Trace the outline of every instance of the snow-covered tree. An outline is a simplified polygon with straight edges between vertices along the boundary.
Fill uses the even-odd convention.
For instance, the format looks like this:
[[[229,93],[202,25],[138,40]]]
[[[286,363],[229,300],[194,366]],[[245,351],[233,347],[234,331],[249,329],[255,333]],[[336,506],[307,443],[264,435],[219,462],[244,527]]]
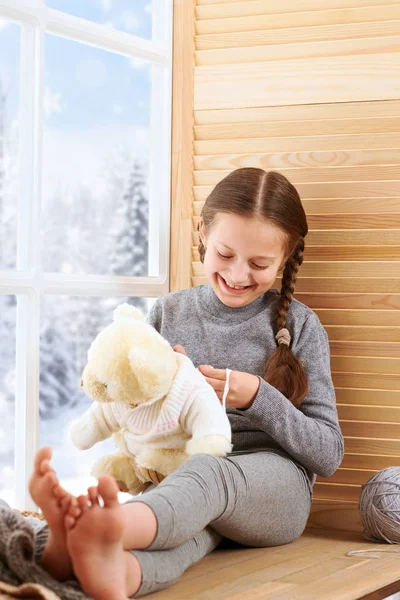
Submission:
[[[124,192],[118,200],[115,209],[113,227],[111,231],[111,241],[113,256],[111,264],[111,271],[113,275],[128,276],[146,276],[148,272],[148,239],[149,217],[148,193],[142,165],[135,159]],[[142,298],[130,298],[126,300],[146,313],[146,300]]]
[[[40,417],[44,419],[49,419],[58,415],[60,410],[64,407],[69,406],[72,402],[74,390],[73,387],[73,376],[68,349],[68,345],[59,327],[56,319],[53,320],[49,319],[46,323],[41,337],[40,358],[40,400],[39,409]]]

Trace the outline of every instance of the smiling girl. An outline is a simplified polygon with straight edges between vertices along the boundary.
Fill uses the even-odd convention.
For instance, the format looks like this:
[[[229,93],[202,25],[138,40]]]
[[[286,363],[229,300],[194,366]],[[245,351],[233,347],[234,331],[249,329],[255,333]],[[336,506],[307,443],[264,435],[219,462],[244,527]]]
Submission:
[[[199,221],[200,255],[209,284],[169,294],[155,303],[149,318],[151,323],[178,351],[186,352],[222,400],[225,391],[227,411],[232,429],[233,452],[227,457],[215,457],[203,454],[194,456],[155,488],[123,505],[118,504],[116,483],[108,476],[101,477],[98,485],[77,501],[62,490],[49,466],[50,450],[44,449],[38,455],[30,490],[48,520],[51,534],[43,539],[44,551],[41,563],[59,578],[67,578],[73,569],[84,590],[96,600],[124,600],[129,596],[139,597],[171,585],[190,566],[212,551],[224,537],[247,546],[264,547],[290,543],[300,536],[307,523],[316,475],[327,476],[335,472],[343,458],[343,438],[339,427],[330,367],[329,347],[326,333],[315,314],[306,306],[293,299],[297,273],[303,261],[304,241],[308,229],[305,214],[297,191],[283,175],[253,168],[235,170],[218,184],[207,199]],[[272,289],[282,271],[281,290]],[[99,506],[98,496],[104,499],[104,507]],[[54,502],[54,494],[62,501]]]

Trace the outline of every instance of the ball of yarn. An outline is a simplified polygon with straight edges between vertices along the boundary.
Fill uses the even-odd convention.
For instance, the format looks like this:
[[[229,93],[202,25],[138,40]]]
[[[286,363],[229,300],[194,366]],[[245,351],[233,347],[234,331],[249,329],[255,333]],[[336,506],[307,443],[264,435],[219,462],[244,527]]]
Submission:
[[[366,483],[362,485],[359,504],[359,510],[364,529],[363,533],[366,538],[372,541],[385,541],[392,544],[400,544],[400,467],[394,466],[385,469],[374,474]]]

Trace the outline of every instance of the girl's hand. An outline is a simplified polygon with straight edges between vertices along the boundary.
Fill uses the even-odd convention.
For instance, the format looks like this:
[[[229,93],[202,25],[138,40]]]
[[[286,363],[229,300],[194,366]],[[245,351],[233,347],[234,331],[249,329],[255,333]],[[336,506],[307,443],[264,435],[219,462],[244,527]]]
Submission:
[[[251,406],[258,392],[260,382],[257,376],[243,372],[236,371],[232,371],[230,375],[229,384],[229,391],[226,400],[226,405],[232,407],[239,409],[246,409]],[[215,369],[207,365],[201,365],[197,368],[206,378],[207,382],[213,387],[220,401],[222,401],[224,389],[226,381],[226,373],[225,369]]]
[[[185,349],[182,345],[177,345],[173,347],[173,350],[178,353],[182,354],[186,356],[188,356]]]

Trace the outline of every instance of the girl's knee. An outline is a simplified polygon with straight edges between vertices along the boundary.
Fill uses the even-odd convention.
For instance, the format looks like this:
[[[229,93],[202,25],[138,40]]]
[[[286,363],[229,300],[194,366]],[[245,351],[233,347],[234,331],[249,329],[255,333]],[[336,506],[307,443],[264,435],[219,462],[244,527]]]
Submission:
[[[196,454],[191,456],[185,464],[191,468],[196,467],[204,467],[213,466],[217,464],[222,458],[218,457],[204,453],[200,454]]]

